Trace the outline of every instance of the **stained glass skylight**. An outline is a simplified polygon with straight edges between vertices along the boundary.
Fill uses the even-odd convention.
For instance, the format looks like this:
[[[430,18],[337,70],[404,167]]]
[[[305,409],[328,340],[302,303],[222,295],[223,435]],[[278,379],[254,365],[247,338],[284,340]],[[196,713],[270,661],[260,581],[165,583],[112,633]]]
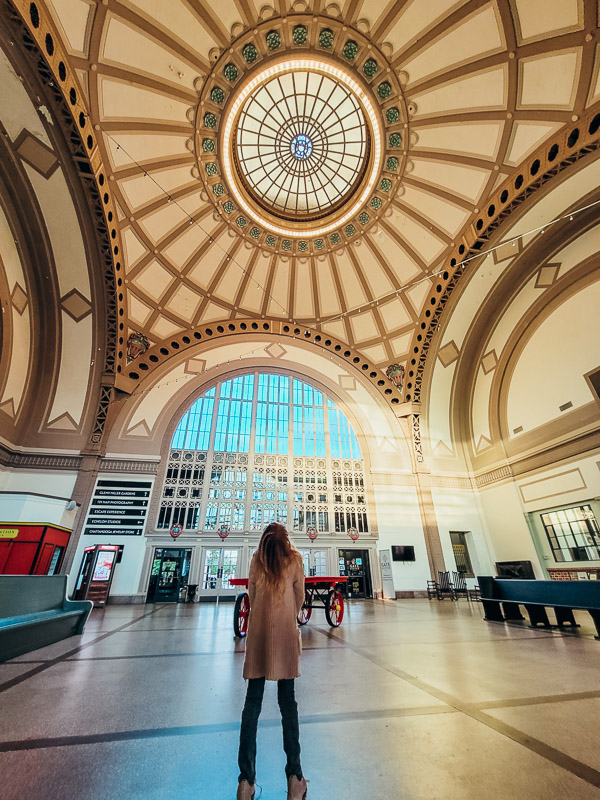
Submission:
[[[250,194],[266,210],[285,218],[312,219],[337,208],[357,187],[367,167],[369,152],[369,133],[363,110],[356,96],[347,85],[326,74],[307,70],[297,70],[277,75],[261,84],[246,98],[239,116],[233,149],[238,173]]]

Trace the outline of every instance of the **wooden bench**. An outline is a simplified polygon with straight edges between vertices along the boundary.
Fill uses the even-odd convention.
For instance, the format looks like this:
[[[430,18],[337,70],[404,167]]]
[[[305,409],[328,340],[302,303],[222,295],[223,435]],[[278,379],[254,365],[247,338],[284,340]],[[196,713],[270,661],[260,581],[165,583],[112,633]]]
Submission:
[[[28,575],[0,575],[0,662],[53,643],[73,635],[81,634],[93,606],[91,601],[71,601],[66,598],[67,575],[44,576]]]
[[[500,579],[485,576],[478,578],[485,615],[484,620],[501,622],[524,620],[519,607],[524,606],[529,616],[531,627],[543,626],[547,628],[557,627],[562,629],[566,624],[573,628],[578,627],[573,614],[573,609],[589,611],[597,632],[596,639],[600,639],[600,582],[590,581],[551,581]],[[556,625],[551,624],[545,608],[553,608],[556,619]]]

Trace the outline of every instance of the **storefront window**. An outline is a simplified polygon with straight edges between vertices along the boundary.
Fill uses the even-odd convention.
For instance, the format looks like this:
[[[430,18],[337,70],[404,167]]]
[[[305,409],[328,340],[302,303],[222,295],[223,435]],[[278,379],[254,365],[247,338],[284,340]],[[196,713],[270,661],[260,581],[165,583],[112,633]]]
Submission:
[[[555,561],[560,562],[585,561],[593,561],[600,560],[600,529],[591,505],[587,504],[541,514],[541,518]]]

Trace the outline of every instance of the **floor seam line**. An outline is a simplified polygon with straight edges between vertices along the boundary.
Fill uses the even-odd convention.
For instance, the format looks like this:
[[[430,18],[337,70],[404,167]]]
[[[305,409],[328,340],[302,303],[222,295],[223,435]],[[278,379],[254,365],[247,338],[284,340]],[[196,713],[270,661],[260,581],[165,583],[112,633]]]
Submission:
[[[410,684],[452,707],[469,717],[519,744],[594,786],[600,787],[600,771],[573,758],[567,754],[496,719],[448,694],[401,670],[368,655],[364,649],[345,642],[345,646],[353,652]],[[313,629],[319,631],[322,635],[335,640],[332,632],[313,625]]]
[[[0,693],[22,683],[55,665],[65,661],[71,656],[78,652],[80,652],[122,630],[138,620],[134,620],[121,626],[113,631],[108,632],[57,657],[46,662],[42,662],[39,666],[21,675],[8,680],[0,685]],[[139,617],[139,619],[149,616],[161,610],[159,607]],[[21,662],[13,661],[17,664]]]

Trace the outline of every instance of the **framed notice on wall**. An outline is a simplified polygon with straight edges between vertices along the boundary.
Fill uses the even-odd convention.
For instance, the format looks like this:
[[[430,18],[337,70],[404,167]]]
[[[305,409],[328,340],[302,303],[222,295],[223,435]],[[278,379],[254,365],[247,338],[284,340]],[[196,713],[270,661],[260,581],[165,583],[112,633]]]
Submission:
[[[84,535],[105,536],[142,535],[145,525],[152,487],[152,481],[114,478],[98,478],[89,508],[84,529]]]

